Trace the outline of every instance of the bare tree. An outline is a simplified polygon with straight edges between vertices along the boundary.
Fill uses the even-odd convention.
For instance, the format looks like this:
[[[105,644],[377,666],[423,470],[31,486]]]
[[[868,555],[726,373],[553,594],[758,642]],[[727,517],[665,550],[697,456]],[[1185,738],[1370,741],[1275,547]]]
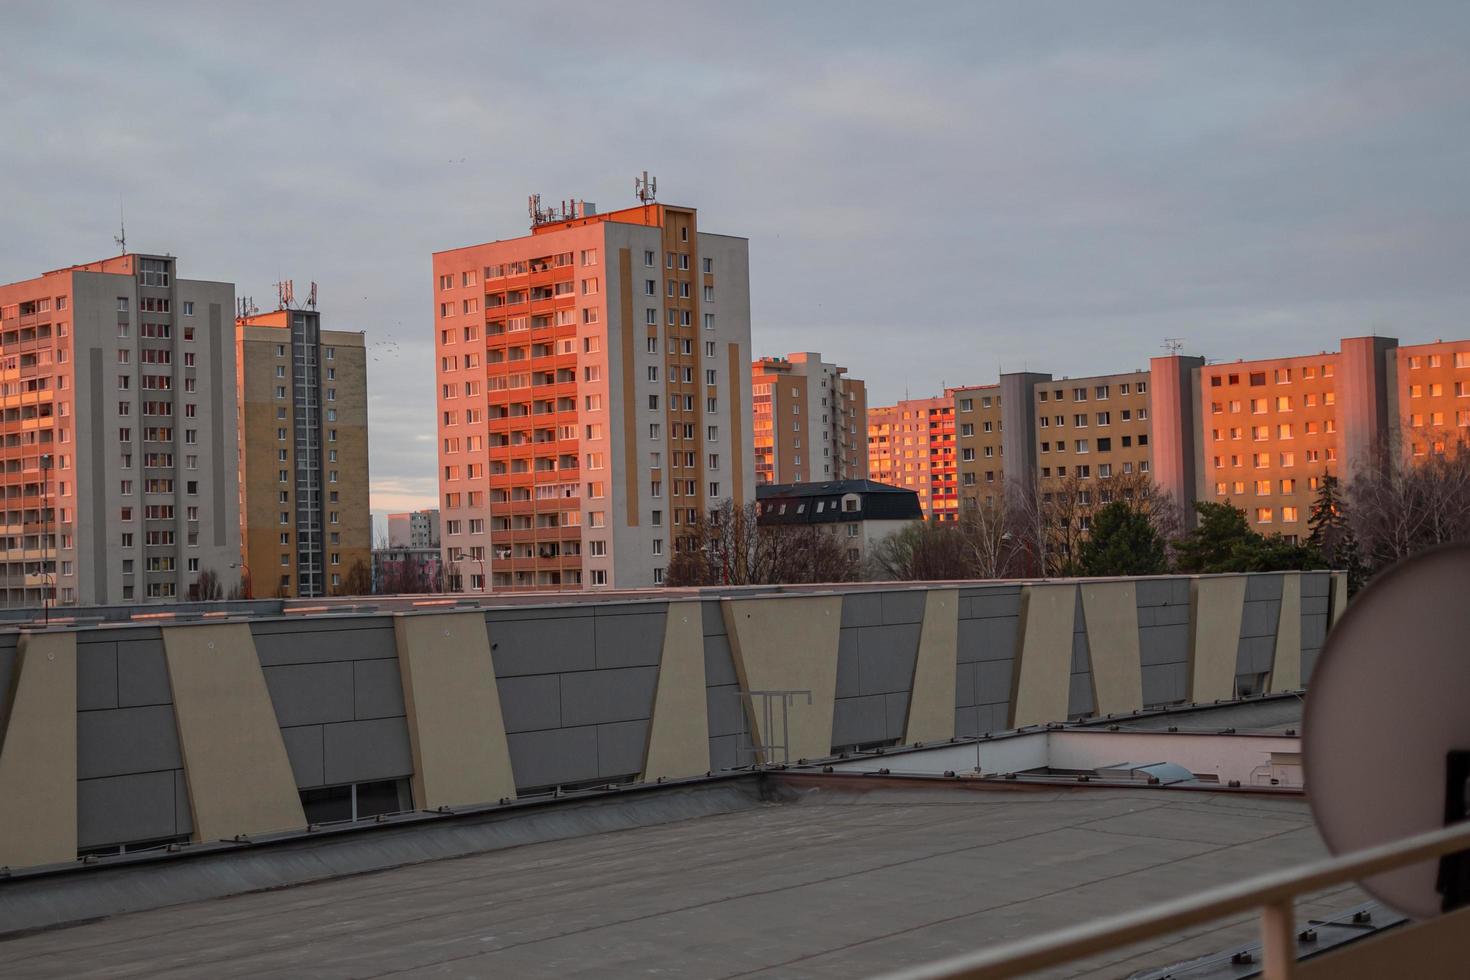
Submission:
[[[842,540],[826,525],[792,525],[760,526],[754,504],[738,508],[727,500],[691,524],[675,540],[675,551],[665,573],[665,584],[674,587],[721,585],[782,584],[854,581],[859,577],[860,565],[851,558]]]
[[[1470,540],[1470,444],[1465,439],[1436,434],[1427,437],[1410,452],[1388,442],[1375,449],[1349,482],[1346,495],[1348,519],[1370,569],[1374,572],[1432,546],[1446,542]]]
[[[201,601],[212,601],[224,598],[224,590],[217,574],[211,567],[200,572],[190,591],[192,600]]]

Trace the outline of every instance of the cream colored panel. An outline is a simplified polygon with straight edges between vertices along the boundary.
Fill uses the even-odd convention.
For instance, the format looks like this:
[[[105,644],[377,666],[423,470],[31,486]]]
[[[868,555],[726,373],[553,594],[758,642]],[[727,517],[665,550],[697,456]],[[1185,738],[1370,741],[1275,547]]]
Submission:
[[[955,710],[959,592],[954,589],[930,589],[927,594],[904,737],[905,744],[946,740],[955,735]]]
[[[1190,669],[1190,702],[1204,702],[1232,698],[1234,694],[1240,631],[1247,577],[1240,575],[1198,577],[1191,581],[1191,603],[1193,618]]]
[[[1301,690],[1301,573],[1289,572],[1283,575],[1282,593],[1270,685],[1270,692]]]
[[[1329,628],[1341,618],[1348,602],[1348,584],[1346,572],[1331,572],[1332,589],[1331,616]]]
[[[1023,587],[1020,630],[1022,638],[1019,660],[1014,670],[1011,725],[1015,727],[1067,720],[1068,715],[1072,653],[1077,590],[1077,585],[1045,583]]]
[[[721,604],[741,690],[810,690],[814,702],[808,706],[802,697],[789,709],[790,732],[786,739],[791,760],[829,756],[832,735],[842,597],[825,595],[797,595],[746,599],[724,599]],[[758,698],[750,724],[757,746],[782,741],[782,732],[766,733]]]
[[[77,783],[76,642],[74,632],[21,634],[8,723],[0,734],[0,866],[22,867],[73,861],[77,858]],[[12,692],[0,689],[0,698],[8,698]]]
[[[162,635],[196,840],[228,839],[237,836],[303,829],[306,823],[293,774],[248,624],[233,623],[164,627]]]
[[[439,614],[397,614],[393,620],[414,763],[413,789],[415,805],[422,809],[493,802],[516,795],[484,613],[468,612]]]
[[[1140,643],[1135,582],[1130,581],[1087,582],[1080,586],[1090,655],[1096,710],[1099,715],[1125,713],[1143,708]]]
[[[669,602],[643,778],[650,781],[660,778],[679,778],[705,774],[710,768],[708,723],[701,602],[693,600]]]

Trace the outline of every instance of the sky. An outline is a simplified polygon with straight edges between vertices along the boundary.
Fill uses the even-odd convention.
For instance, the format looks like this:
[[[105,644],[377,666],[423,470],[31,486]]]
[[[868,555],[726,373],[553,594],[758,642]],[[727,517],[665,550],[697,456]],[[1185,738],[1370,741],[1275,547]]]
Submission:
[[[372,503],[376,513],[435,503],[432,251],[526,234],[526,195],[593,200],[604,210],[632,205],[635,174],[657,175],[660,201],[699,208],[701,229],[749,238],[754,354],[817,350],[867,381],[872,405],[1029,369],[1075,376],[1145,367],[1167,338],[1182,338],[1185,352],[1224,360],[1335,349],[1339,337],[1379,332],[1413,343],[1469,335],[1470,4],[1270,3],[607,3],[37,3],[7,0],[0,12],[0,282],[112,254],[122,208],[130,250],[175,253],[182,277],[225,280],[270,309],[278,280],[317,281],[324,326],[368,332]]]

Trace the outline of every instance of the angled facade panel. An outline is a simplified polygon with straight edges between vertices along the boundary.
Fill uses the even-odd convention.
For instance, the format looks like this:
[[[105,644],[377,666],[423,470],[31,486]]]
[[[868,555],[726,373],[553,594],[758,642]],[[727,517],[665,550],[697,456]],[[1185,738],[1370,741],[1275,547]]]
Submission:
[[[1046,584],[1027,585],[1023,591],[1020,629],[1021,647],[1013,681],[1011,727],[1067,720],[1075,613],[1077,604],[1077,586],[1073,584]]]
[[[22,634],[10,690],[0,689],[5,725],[0,731],[0,864],[18,867],[74,861],[77,855],[77,686],[76,633]]]
[[[1206,576],[1195,579],[1192,584],[1193,632],[1191,646],[1189,700],[1193,702],[1206,702],[1233,697],[1247,578],[1243,576]]]
[[[1273,663],[1270,680],[1270,691],[1274,693],[1302,689],[1302,654],[1301,573],[1289,572],[1283,576],[1279,620],[1276,627]]]
[[[905,744],[943,740],[955,736],[955,718],[959,591],[954,589],[931,589],[927,593],[903,740]]]
[[[648,745],[643,767],[643,780],[701,775],[710,770],[704,639],[700,603],[695,600],[670,603],[666,620],[652,716],[649,724]]]
[[[1099,715],[1131,712],[1143,708],[1140,644],[1136,587],[1133,581],[1083,583],[1081,590],[1087,628],[1096,710]]]

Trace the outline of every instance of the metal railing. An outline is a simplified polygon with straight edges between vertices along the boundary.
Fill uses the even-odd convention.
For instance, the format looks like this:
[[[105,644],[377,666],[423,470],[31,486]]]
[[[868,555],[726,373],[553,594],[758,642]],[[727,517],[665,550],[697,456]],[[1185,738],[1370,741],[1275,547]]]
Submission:
[[[1263,976],[1270,980],[1284,980],[1295,975],[1297,956],[1294,903],[1299,896],[1461,851],[1470,850],[1470,823],[1460,823],[1392,842],[1210,890],[1188,897],[1008,944],[980,953],[968,954],[890,974],[886,980],[999,980],[1066,964],[1091,956],[1242,912],[1259,911],[1263,946]],[[1413,975],[1412,964],[1406,963],[1404,976]]]

